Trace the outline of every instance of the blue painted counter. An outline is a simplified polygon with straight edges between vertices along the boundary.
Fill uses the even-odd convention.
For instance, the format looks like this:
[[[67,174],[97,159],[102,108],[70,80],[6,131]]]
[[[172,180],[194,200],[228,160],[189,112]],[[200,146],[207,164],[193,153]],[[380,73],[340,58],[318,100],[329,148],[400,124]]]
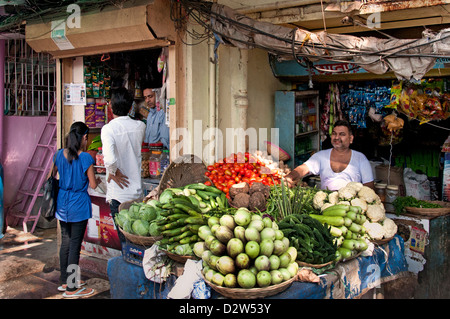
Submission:
[[[375,248],[372,256],[356,258],[342,263],[338,263],[335,268],[326,272],[326,276],[321,277],[321,283],[295,282],[286,290],[276,295],[267,298],[270,299],[351,299],[360,297],[369,290],[379,286],[384,283],[407,275],[408,268],[404,253],[404,243],[402,238],[397,235],[388,243]],[[164,299],[173,286],[176,276],[170,276],[168,282],[161,285],[147,279],[142,268],[124,261],[122,257],[116,257],[108,260],[108,276],[110,281],[111,297],[115,299]],[[221,295],[212,290],[211,298],[220,298]]]

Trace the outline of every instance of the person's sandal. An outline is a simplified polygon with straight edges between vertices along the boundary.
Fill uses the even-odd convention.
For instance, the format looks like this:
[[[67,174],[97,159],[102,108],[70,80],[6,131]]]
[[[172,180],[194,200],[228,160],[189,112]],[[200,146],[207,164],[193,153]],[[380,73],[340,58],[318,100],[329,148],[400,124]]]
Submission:
[[[57,288],[59,290],[57,291],[65,292],[67,288],[67,284],[64,284],[62,285]],[[86,283],[86,282],[82,280],[81,280],[78,285],[77,288],[79,288],[87,284]]]
[[[95,290],[91,288],[87,288],[86,287],[82,288],[78,288],[76,291],[72,292],[66,291],[62,296],[65,298],[70,298],[83,297],[91,295],[95,292]]]

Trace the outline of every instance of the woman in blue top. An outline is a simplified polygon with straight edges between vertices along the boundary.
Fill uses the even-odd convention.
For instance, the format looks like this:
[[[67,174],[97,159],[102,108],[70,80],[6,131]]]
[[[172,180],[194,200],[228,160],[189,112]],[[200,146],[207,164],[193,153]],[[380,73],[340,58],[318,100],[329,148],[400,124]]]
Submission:
[[[92,294],[95,291],[91,288],[79,287],[85,284],[79,280],[80,276],[80,272],[78,266],[82,242],[85,232],[88,220],[92,215],[92,210],[91,201],[88,192],[88,187],[95,189],[98,183],[95,177],[94,168],[94,159],[89,153],[85,152],[87,143],[89,128],[83,122],[74,122],[65,140],[66,148],[59,150],[55,156],[54,174],[59,173],[59,190],[57,202],[56,218],[60,221],[61,231],[60,264],[61,274],[60,278],[61,286],[57,289],[64,292],[63,297],[75,297],[84,296]]]

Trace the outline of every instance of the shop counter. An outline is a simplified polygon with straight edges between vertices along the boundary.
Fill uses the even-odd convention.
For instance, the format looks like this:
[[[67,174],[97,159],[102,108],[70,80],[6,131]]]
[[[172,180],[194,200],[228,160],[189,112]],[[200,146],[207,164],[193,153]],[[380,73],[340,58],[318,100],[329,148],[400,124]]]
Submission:
[[[352,299],[360,297],[372,288],[378,287],[384,283],[408,275],[408,266],[404,254],[404,243],[402,238],[396,235],[390,242],[375,248],[372,256],[360,257],[337,264],[335,268],[327,272],[326,275],[320,276],[321,283],[295,282],[286,290],[273,296],[267,297],[269,299]],[[164,299],[173,286],[176,276],[171,276],[167,282],[163,284],[154,283],[146,278],[142,267],[129,263],[121,257],[116,257],[108,260],[108,273],[111,289],[111,298],[116,299]],[[211,289],[211,298],[223,298],[220,294]]]

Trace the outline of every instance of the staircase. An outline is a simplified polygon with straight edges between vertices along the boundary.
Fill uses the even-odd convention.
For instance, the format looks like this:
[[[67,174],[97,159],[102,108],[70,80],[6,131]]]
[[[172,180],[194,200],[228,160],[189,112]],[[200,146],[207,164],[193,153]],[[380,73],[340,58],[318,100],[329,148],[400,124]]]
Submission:
[[[33,233],[40,216],[40,209],[32,210],[38,197],[42,197],[42,187],[46,180],[47,175],[52,165],[53,156],[56,151],[56,134],[57,122],[56,118],[53,114],[56,104],[53,103],[40,137],[31,157],[25,172],[19,185],[19,188],[7,212],[7,216],[13,217],[13,226],[19,225],[22,220],[23,231],[28,232],[27,222],[33,222],[30,232]]]

